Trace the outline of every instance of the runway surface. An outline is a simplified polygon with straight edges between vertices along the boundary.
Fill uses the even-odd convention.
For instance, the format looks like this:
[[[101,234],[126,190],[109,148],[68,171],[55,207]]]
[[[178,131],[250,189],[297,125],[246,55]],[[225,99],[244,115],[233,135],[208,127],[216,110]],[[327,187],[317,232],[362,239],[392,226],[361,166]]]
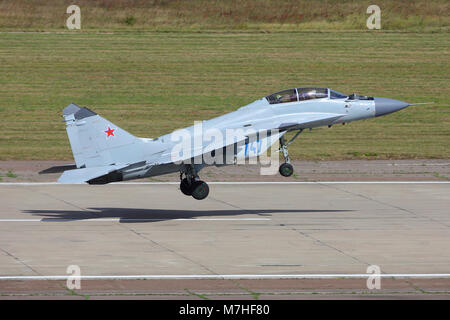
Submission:
[[[378,265],[383,274],[411,275],[420,274],[424,277],[442,274],[445,280],[429,280],[425,286],[435,292],[450,293],[450,253],[450,184],[446,183],[319,183],[275,184],[210,184],[210,195],[206,200],[198,201],[182,195],[175,184],[117,184],[101,186],[42,184],[0,184],[1,203],[0,214],[0,277],[0,293],[7,294],[35,292],[31,282],[19,277],[67,276],[66,270],[69,265],[79,265],[82,276],[98,277],[135,276],[172,279],[209,277],[217,280],[183,280],[188,281],[223,281],[224,275],[243,275],[236,280],[271,277],[273,280],[246,280],[266,282],[272,291],[278,290],[273,281],[279,277],[305,278],[319,276],[335,278],[365,274],[369,265]],[[366,290],[366,279],[352,279],[358,283],[359,292]],[[126,293],[133,292],[133,286],[125,288]],[[415,287],[410,285],[411,292],[421,292]],[[137,284],[141,280],[121,280]],[[401,280],[402,285],[413,280]],[[314,293],[314,286],[306,287]]]

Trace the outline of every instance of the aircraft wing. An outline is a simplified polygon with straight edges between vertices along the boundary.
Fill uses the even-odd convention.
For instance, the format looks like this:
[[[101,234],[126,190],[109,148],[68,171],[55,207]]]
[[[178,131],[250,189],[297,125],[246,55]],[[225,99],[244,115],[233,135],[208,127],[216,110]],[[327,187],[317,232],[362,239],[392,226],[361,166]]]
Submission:
[[[293,117],[288,119],[283,119],[283,121],[279,124],[278,129],[281,130],[288,130],[305,129],[324,125],[328,125],[333,124],[338,120],[345,116],[344,114],[326,113],[322,113],[306,112],[298,116]],[[285,116],[282,117],[285,118]]]
[[[276,129],[280,131],[304,129],[325,125],[334,124],[338,120],[344,117],[346,114],[310,112],[306,112],[299,114],[286,114],[276,115],[270,118],[265,118],[255,119],[251,121],[252,126],[247,129],[253,129],[253,131],[257,131],[272,130]],[[227,128],[232,129],[242,129],[242,125],[240,123],[238,126],[232,125],[228,125]]]
[[[268,147],[258,153],[264,152],[273,142],[278,140],[282,136],[289,130],[296,130],[314,127],[324,125],[332,124],[346,115],[331,113],[321,113],[305,112],[299,116],[290,114],[285,115],[275,116],[269,119],[256,119],[252,122],[252,126],[243,128],[241,125],[237,127],[228,123],[219,124],[217,129],[221,132],[224,139],[217,141],[201,143],[197,145],[191,141],[191,152],[186,155],[182,154],[178,155],[174,154],[173,150],[166,150],[158,160],[158,164],[167,164],[177,162],[182,162],[203,155],[213,152],[215,150],[226,148],[231,145],[225,138],[226,136],[225,129],[241,129],[241,136],[238,136],[234,142],[235,145],[239,145],[245,148],[245,144],[252,140],[256,140],[257,136],[261,137],[261,132],[266,132],[271,131],[272,137],[266,137],[267,143],[263,144]],[[277,129],[277,133],[273,132]],[[208,128],[203,129],[208,130]]]

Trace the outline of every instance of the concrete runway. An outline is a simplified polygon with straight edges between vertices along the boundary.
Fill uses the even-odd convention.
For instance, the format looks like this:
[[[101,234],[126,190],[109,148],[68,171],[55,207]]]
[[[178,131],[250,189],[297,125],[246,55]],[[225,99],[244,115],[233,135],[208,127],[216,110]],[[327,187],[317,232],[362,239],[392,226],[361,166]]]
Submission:
[[[0,185],[1,202],[0,215],[0,276],[38,276],[67,275],[66,268],[70,265],[80,265],[82,276],[173,275],[196,276],[251,275],[365,274],[368,265],[379,265],[383,274],[450,274],[450,183],[320,183],[301,184],[210,184],[210,195],[206,200],[198,201],[182,195],[175,184],[118,184],[101,186],[44,184]],[[0,293],[12,293],[10,280],[0,280]],[[450,281],[445,281],[438,291],[450,293]],[[18,280],[25,288],[22,293],[33,292],[32,286]],[[360,280],[361,290],[365,289],[365,280]]]

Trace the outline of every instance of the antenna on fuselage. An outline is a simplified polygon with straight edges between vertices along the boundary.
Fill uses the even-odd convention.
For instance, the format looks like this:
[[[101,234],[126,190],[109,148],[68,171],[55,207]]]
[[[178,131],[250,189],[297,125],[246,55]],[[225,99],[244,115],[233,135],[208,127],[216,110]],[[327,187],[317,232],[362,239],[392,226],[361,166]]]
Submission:
[[[408,104],[409,106],[420,105],[434,104],[434,102],[425,102],[423,103],[416,103]]]

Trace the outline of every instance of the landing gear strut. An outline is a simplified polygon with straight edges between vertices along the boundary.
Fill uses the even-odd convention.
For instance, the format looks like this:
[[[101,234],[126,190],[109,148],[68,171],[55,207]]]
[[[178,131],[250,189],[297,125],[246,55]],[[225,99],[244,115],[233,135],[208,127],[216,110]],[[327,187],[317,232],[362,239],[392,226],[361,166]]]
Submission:
[[[209,188],[207,183],[199,179],[199,178],[195,169],[192,165],[186,165],[180,172],[180,189],[182,193],[188,196],[192,196],[195,199],[200,200],[204,199],[208,196],[209,192]]]
[[[282,152],[284,159],[284,163],[280,165],[279,169],[279,173],[284,177],[288,177],[292,175],[294,171],[293,167],[290,162],[289,154],[288,149],[288,145],[289,145],[302,133],[303,129],[300,129],[287,143],[283,135],[280,139],[280,147],[279,152]]]

